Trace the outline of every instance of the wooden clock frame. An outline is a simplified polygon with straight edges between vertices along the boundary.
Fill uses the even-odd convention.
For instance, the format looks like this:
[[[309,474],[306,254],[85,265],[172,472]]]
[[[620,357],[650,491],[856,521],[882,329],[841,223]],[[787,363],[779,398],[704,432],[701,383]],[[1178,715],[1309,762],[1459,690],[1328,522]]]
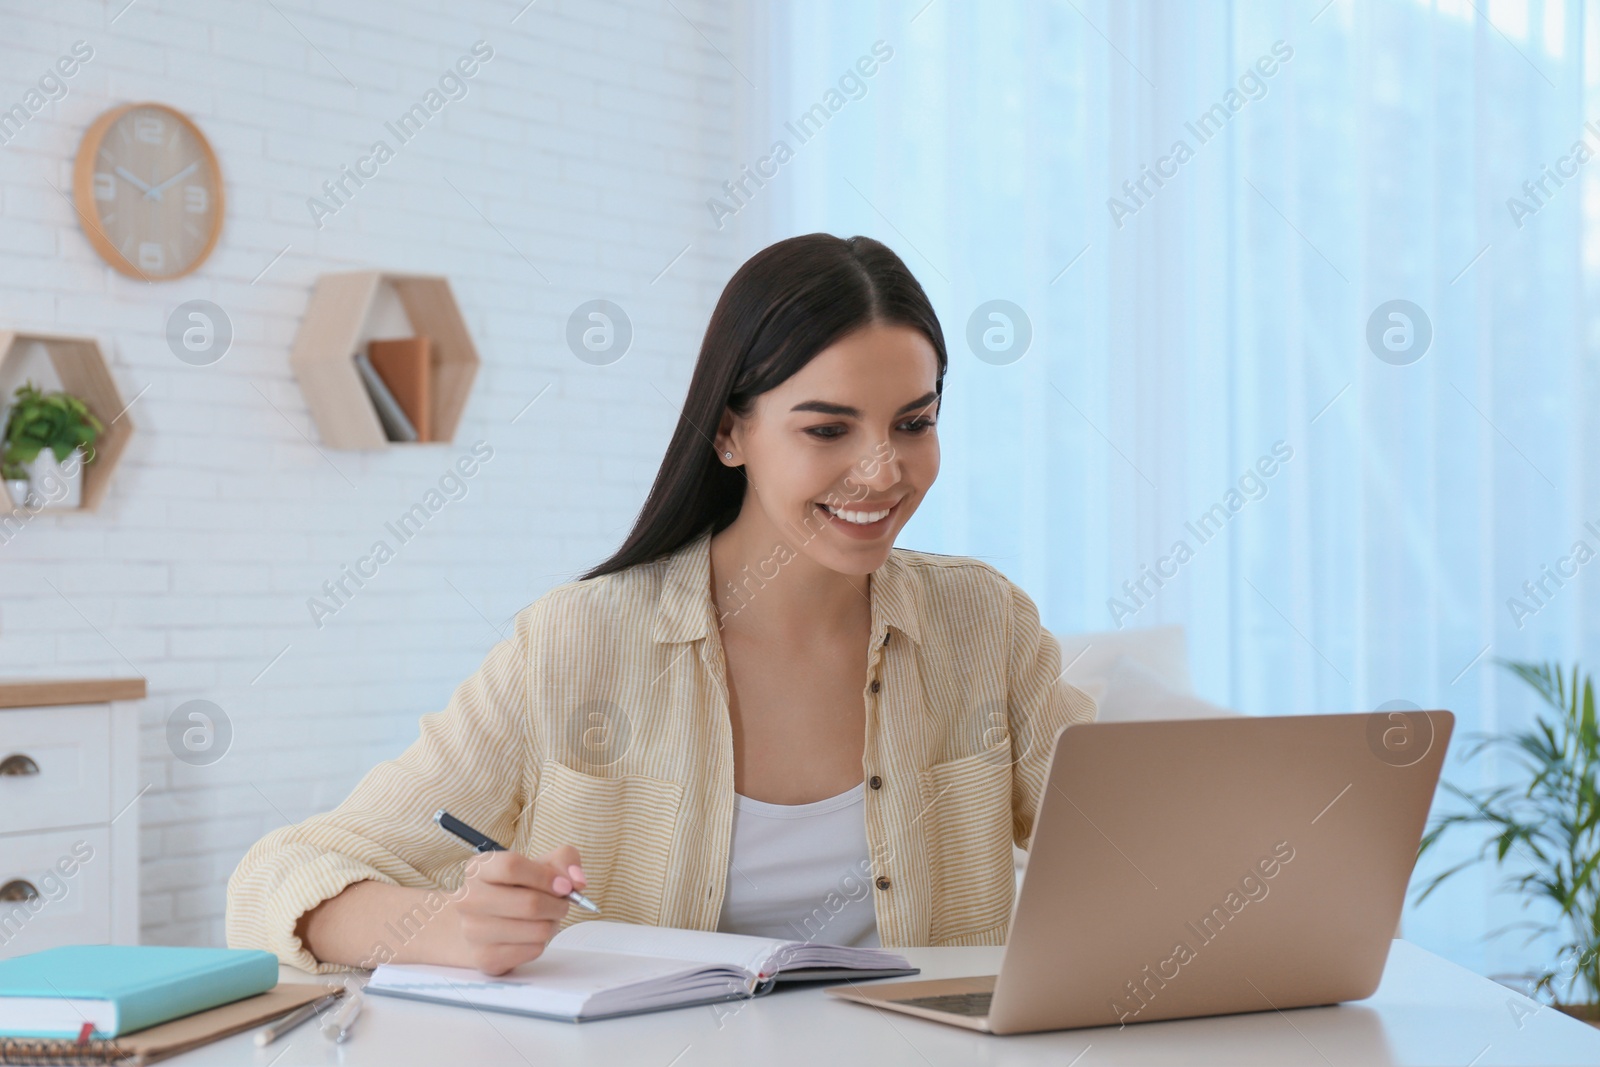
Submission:
[[[119,105],[104,112],[89,126],[80,142],[73,175],[74,203],[84,223],[84,232],[97,254],[120,273],[145,281],[170,281],[184,277],[199,268],[209,257],[219,240],[225,216],[226,201],[222,171],[209,141],[194,122],[176,108],[157,102],[147,101]],[[188,129],[200,146],[206,161],[215,177],[215,222],[201,251],[187,268],[178,273],[150,275],[133,263],[112,243],[101,225],[99,208],[93,194],[95,164],[103,139],[116,122],[131,111],[144,108],[155,109],[163,112]]]

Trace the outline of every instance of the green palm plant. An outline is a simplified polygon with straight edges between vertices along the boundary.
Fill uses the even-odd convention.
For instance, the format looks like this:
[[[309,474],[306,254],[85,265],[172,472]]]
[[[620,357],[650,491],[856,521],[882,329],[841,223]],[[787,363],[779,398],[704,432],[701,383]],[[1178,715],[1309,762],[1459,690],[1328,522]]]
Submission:
[[[81,399],[63,391],[43,393],[30,381],[17,388],[0,443],[0,477],[10,480],[28,478],[27,466],[46,448],[51,449],[58,463],[64,461],[73,450],[81,446],[87,451],[86,463],[93,459],[93,442],[105,428]]]
[[[1524,906],[1541,899],[1555,906],[1555,916],[1547,921],[1519,922],[1490,933],[1491,937],[1515,928],[1530,929],[1528,943],[1546,934],[1562,939],[1556,964],[1538,975],[1534,992],[1545,992],[1558,1002],[1595,1004],[1600,998],[1600,809],[1600,746],[1592,681],[1574,663],[1569,680],[1557,663],[1498,662],[1528,684],[1547,707],[1540,709],[1529,729],[1514,733],[1485,735],[1466,753],[1469,759],[1492,747],[1509,751],[1520,772],[1514,783],[1469,791],[1445,782],[1443,788],[1469,805],[1470,810],[1441,815],[1422,840],[1419,857],[1455,827],[1480,827],[1490,831],[1476,855],[1440,873],[1417,895],[1418,904],[1455,873],[1493,857],[1498,869],[1510,863],[1522,873],[1509,875],[1503,886],[1524,895]]]

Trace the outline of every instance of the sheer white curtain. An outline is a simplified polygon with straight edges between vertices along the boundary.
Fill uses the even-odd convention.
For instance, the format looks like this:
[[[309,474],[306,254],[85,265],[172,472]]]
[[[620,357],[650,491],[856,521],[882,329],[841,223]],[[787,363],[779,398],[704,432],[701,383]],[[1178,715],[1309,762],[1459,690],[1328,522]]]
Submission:
[[[1199,694],[1256,715],[1374,708],[1392,699],[1456,711],[1459,735],[1517,726],[1533,705],[1496,657],[1594,661],[1600,566],[1576,563],[1575,542],[1600,550],[1594,419],[1600,198],[1600,47],[1593,3],[1555,0],[1062,0],[1059,4],[826,0],[772,9],[765,141],[790,148],[736,206],[757,208],[770,238],[817,230],[875,235],[898,250],[934,298],[953,354],[941,427],[944,469],[901,544],[989,559],[1030,592],[1056,633],[1185,622]],[[1406,911],[1407,936],[1481,970],[1521,969],[1538,955],[1511,938],[1484,944],[1481,933],[1523,915],[1486,869]],[[994,299],[1016,304],[1032,332],[1026,353],[973,352],[968,319]],[[1464,786],[1497,779],[1504,768],[1450,759],[1445,775]],[[1007,319],[981,318],[1001,344]]]

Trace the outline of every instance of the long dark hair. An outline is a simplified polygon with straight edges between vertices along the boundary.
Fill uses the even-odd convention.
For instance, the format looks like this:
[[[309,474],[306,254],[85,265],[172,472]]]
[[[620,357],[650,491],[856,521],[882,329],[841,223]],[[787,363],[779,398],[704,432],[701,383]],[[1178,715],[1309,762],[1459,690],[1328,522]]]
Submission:
[[[883,243],[861,235],[845,239],[821,232],[782,240],[753,255],[729,280],[711,316],[681,414],[651,490],[628,537],[615,554],[580,577],[591,579],[666,556],[709,529],[714,533],[733,523],[742,505],[747,481],[743,469],[726,466],[716,457],[714,439],[725,410],[748,416],[757,396],[781,384],[842,336],[872,323],[907,326],[921,331],[937,353],[939,394],[947,367],[947,352],[941,328],[924,290],[899,257]]]

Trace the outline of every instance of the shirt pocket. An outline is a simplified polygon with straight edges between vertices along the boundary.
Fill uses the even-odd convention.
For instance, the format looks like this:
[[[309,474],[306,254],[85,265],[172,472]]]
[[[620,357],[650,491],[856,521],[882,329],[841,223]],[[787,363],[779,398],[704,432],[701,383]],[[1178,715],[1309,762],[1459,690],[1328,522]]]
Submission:
[[[599,917],[614,921],[658,925],[683,791],[680,783],[639,775],[601,777],[579,772],[555,760],[543,761],[525,849],[529,855],[538,856],[567,843],[577,848],[588,885],[584,892],[602,909]],[[561,928],[591,914],[574,903],[561,923]]]
[[[935,945],[960,939],[961,943],[1003,943],[1015,895],[1011,800],[1012,786],[1011,741],[1008,737],[971,756],[932,765],[919,773],[930,867],[931,896],[929,943]]]

